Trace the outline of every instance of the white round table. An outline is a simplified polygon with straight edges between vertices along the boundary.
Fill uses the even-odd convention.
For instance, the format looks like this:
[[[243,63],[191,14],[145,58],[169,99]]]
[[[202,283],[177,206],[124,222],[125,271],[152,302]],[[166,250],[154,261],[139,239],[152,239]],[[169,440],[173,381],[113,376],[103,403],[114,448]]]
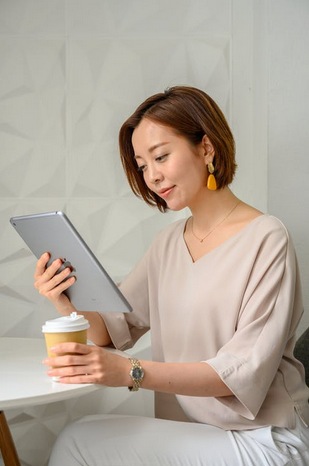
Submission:
[[[45,372],[49,369],[41,363],[47,356],[44,339],[20,338],[0,338],[0,375],[1,379],[0,390],[0,410],[22,407],[33,405],[48,403],[61,400],[96,390],[100,387],[92,384],[62,384],[51,380]]]
[[[20,464],[16,450],[3,410],[11,408],[15,408],[48,403],[63,400],[102,388],[104,388],[100,385],[88,384],[62,384],[54,381],[46,375],[47,367],[41,363],[47,355],[44,339],[20,338],[10,338],[0,338],[0,447],[5,466],[20,466]],[[122,354],[116,350],[110,350]]]

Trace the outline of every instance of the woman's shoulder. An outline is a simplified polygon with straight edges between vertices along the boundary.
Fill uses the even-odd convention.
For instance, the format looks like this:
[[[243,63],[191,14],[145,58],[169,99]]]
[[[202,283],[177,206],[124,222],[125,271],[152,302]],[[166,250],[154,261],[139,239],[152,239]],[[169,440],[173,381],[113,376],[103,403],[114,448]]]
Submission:
[[[251,206],[247,204],[243,203],[239,213],[239,219],[240,225],[243,221],[243,225],[248,226],[252,228],[260,234],[278,234],[284,237],[288,238],[289,234],[287,229],[283,222],[280,219],[273,215],[268,213],[264,213]],[[246,229],[244,227],[244,232]]]
[[[268,248],[270,250],[275,250],[283,248],[285,250],[288,248],[293,247],[292,239],[285,225],[280,219],[273,215],[266,213],[255,218],[244,230],[244,236],[251,245],[255,244],[258,247]]]
[[[162,246],[169,244],[177,239],[182,237],[187,219],[188,218],[184,218],[173,222],[166,226],[157,233],[152,243],[152,248]]]
[[[183,218],[172,222],[160,230],[156,236],[156,238],[160,238],[162,241],[162,239],[172,237],[176,235],[177,236],[183,233],[184,228],[187,221],[187,218]]]
[[[279,232],[277,233],[284,235],[282,236],[288,237],[289,235],[288,231],[286,227],[282,221],[277,217],[271,214],[266,213],[257,217],[256,225],[259,230],[263,230],[267,233],[268,232]]]

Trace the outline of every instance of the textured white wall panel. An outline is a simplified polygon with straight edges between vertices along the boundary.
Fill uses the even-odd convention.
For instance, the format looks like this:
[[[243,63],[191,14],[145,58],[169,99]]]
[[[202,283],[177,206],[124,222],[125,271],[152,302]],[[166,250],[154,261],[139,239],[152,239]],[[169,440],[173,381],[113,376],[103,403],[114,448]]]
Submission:
[[[153,35],[157,37],[163,34],[168,35],[178,34],[184,36],[188,34],[203,34],[216,35],[230,33],[230,20],[231,0],[172,0],[168,2],[161,0],[154,2],[150,0],[135,0],[131,1],[115,0],[87,0],[67,0],[68,16],[68,30],[71,35],[111,35],[115,34],[136,35],[142,41],[146,36]]]
[[[308,59],[309,41],[309,3],[305,0],[298,0],[294,2],[287,0],[273,0],[270,4],[270,26],[271,46],[270,50],[269,115],[269,173],[270,177],[269,194],[269,207],[275,214],[283,220],[292,235],[297,252],[302,280],[305,311],[300,328],[300,332],[304,331],[309,325],[309,229],[308,216],[309,194],[308,184],[309,172],[309,159],[308,155],[309,137],[308,129],[309,115],[309,92],[308,88],[309,76],[309,63]]]
[[[22,198],[33,197],[65,196],[65,173],[62,168],[65,160],[64,110],[65,86],[64,63],[64,40],[53,40],[0,38],[0,70],[1,78],[0,92],[1,110],[0,119],[1,141],[1,152],[0,165],[1,175],[0,196],[5,198],[12,197]]]
[[[0,11],[0,34],[29,35],[34,34],[38,35],[59,34],[64,34],[65,30],[65,0],[1,0]]]

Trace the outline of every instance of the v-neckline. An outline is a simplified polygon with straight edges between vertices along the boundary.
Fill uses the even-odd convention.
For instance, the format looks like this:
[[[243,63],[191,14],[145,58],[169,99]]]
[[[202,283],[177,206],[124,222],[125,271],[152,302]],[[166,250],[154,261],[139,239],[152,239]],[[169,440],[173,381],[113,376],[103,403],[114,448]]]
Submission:
[[[187,255],[188,255],[192,265],[196,264],[202,260],[202,259],[225,245],[238,236],[239,236],[248,228],[253,224],[259,219],[268,215],[266,214],[261,214],[256,217],[248,223],[242,228],[232,235],[227,239],[221,243],[210,250],[206,252],[196,260],[194,260],[191,254],[190,250],[184,237],[188,222],[191,217],[187,218],[184,224],[182,234],[182,241],[186,250]]]

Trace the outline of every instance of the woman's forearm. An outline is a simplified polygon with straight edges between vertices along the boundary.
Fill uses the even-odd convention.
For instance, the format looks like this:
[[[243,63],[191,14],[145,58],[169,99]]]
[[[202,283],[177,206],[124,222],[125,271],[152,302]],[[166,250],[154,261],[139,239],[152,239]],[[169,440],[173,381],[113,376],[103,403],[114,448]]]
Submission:
[[[216,372],[211,366],[204,362],[190,363],[161,363],[149,361],[140,361],[145,374],[144,378],[141,384],[141,388],[162,392],[182,395],[204,397],[213,397],[230,396],[234,394],[231,391],[224,383]]]
[[[87,332],[87,338],[91,341],[98,346],[109,346],[112,342],[104,321],[100,314],[98,312],[90,311],[75,311],[79,314],[82,314],[88,320],[90,327]]]

